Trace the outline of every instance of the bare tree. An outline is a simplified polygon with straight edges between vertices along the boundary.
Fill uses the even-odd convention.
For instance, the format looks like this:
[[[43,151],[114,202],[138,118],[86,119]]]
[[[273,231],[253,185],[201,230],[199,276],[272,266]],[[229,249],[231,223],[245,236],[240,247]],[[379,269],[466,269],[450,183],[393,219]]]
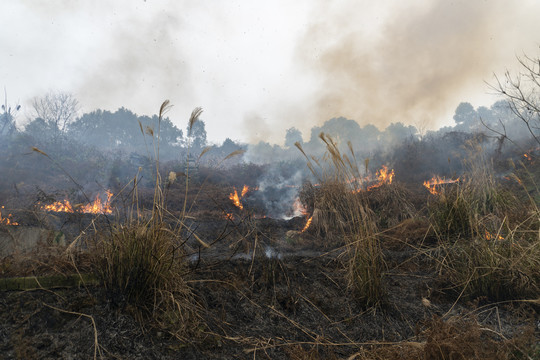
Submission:
[[[32,103],[35,117],[43,119],[50,128],[54,130],[56,137],[65,132],[68,124],[76,119],[79,111],[79,104],[75,97],[71,93],[57,92],[50,92],[43,97],[34,99]]]
[[[488,84],[495,92],[504,96],[508,102],[509,107],[519,120],[523,122],[536,142],[540,145],[540,58],[533,58],[525,55],[517,58],[520,66],[520,71],[514,74],[507,70],[502,78],[495,75],[496,84]]]

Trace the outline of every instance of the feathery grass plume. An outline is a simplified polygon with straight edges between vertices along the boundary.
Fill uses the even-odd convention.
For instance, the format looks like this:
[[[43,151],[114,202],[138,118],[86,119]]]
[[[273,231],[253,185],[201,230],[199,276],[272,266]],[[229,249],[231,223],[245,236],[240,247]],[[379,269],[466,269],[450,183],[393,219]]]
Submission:
[[[201,107],[196,107],[192,112],[189,121],[189,130],[191,131],[192,128],[195,122],[198,121],[199,116],[202,114],[203,110]]]
[[[47,154],[43,151],[36,147],[31,147],[31,150],[40,154],[47,157],[48,158],[50,158],[48,154]]]
[[[208,152],[213,148],[212,146],[208,146],[204,148],[201,152],[198,158],[199,161],[207,152]]]
[[[234,151],[229,154],[223,159],[224,161],[236,156],[242,155],[247,151],[243,149],[239,149]]]
[[[161,104],[159,112],[159,119],[160,121],[163,117],[172,107],[169,100],[167,99]]]

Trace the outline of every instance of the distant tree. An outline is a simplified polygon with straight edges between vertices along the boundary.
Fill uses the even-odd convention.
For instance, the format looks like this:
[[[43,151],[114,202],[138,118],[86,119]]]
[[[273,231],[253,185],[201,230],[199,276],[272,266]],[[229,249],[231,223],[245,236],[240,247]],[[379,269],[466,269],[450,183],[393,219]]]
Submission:
[[[237,150],[242,149],[242,146],[239,145],[229,138],[226,138],[226,139],[223,143],[219,149],[219,151],[227,156],[229,154]]]
[[[411,125],[407,126],[400,122],[396,123],[391,123],[384,131],[381,135],[381,140],[384,145],[396,145],[406,139],[416,137],[418,132],[416,128]]]
[[[139,116],[127,109],[121,108],[113,113],[108,111],[98,110],[83,115],[68,127],[69,136],[81,142],[95,146],[104,150],[121,150],[128,153],[135,152],[141,154],[153,153],[152,137],[157,141],[158,133],[158,116]],[[183,133],[168,118],[164,118],[159,126],[160,154],[170,158],[175,156],[175,151],[180,147],[183,140]]]
[[[188,134],[188,140],[192,149],[196,151],[200,150],[207,146],[207,134],[205,128],[205,124],[203,120],[197,119],[197,121],[193,122],[192,126],[188,126],[187,132]]]
[[[52,139],[55,133],[55,129],[51,128],[50,124],[43,119],[38,117],[31,121],[25,126],[24,131],[25,135],[29,135],[35,139],[48,139],[46,140]]]
[[[453,118],[456,124],[456,130],[466,131],[469,130],[478,124],[479,117],[473,106],[467,102],[463,102],[458,105],[455,111]]]
[[[292,148],[297,141],[301,144],[303,143],[302,132],[294,127],[290,127],[292,128],[287,129],[285,139],[285,144],[284,142],[285,147]]]
[[[75,97],[71,93],[57,92],[51,92],[40,98],[35,98],[32,103],[34,118],[41,118],[53,132],[52,134],[55,140],[65,133],[68,125],[76,119],[79,111],[79,104]]]

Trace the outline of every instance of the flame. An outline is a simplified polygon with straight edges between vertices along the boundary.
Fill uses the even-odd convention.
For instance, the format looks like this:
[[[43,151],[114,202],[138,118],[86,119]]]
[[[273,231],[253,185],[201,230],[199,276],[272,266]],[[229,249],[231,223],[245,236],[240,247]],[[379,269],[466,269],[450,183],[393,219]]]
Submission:
[[[59,201],[53,203],[53,204],[42,206],[43,210],[51,212],[68,212],[73,213],[74,211],[72,206],[69,200],[62,200],[64,201]]]
[[[103,203],[101,199],[97,194],[95,199],[92,203],[79,207],[77,210],[83,213],[98,214],[111,214],[113,210],[110,204],[113,194],[110,190],[106,191],[107,198]],[[62,212],[75,213],[74,208],[71,204],[69,200],[65,200],[61,201],[58,201],[52,204],[43,206],[42,209],[46,211],[53,212]]]
[[[234,215],[231,213],[225,213],[224,218],[228,220],[233,221],[234,219]]]
[[[381,186],[384,184],[391,184],[395,175],[395,173],[393,169],[389,171],[387,167],[388,166],[382,165],[381,169],[377,171],[376,175],[377,179],[378,182],[372,185],[367,188],[368,191]]]
[[[232,201],[234,205],[240,209],[243,209],[243,206],[241,202],[240,201],[241,198],[239,197],[236,189],[235,188],[234,193],[229,194],[229,199]]]
[[[459,181],[459,178],[455,180],[448,179],[442,178],[438,176],[433,176],[432,179],[423,182],[424,187],[426,187],[430,193],[434,195],[437,195],[441,192],[435,188],[439,185],[444,184],[448,184],[455,183]]]
[[[304,227],[301,231],[301,233],[304,233],[310,226],[312,222],[313,216],[312,216],[310,217],[309,217]]]
[[[98,213],[106,214],[110,214],[113,212],[112,209],[109,204],[111,199],[112,199],[113,194],[108,189],[106,192],[107,198],[105,202],[102,202],[98,194],[96,197],[93,203],[86,205],[81,207],[81,211],[85,213],[100,214]]]
[[[245,196],[249,190],[249,187],[246,185],[244,185],[241,193],[241,198]]]
[[[496,235],[491,234],[491,233],[486,230],[485,231],[485,239],[489,241],[492,240],[504,240],[504,237],[498,234]]]
[[[299,198],[296,198],[293,204],[293,216],[306,216],[306,218],[309,214],[307,209],[301,203]]]
[[[6,218],[3,218],[2,215],[1,210],[0,211],[0,224],[3,225],[15,226],[19,225],[18,223],[13,221],[12,218],[12,214],[8,214]],[[2,209],[4,209],[4,206],[1,206],[0,209]]]
[[[241,192],[239,196],[236,188],[233,188],[235,192],[231,193],[230,192],[229,198],[233,203],[234,205],[240,209],[243,209],[243,204],[242,206],[241,199],[250,191],[256,191],[260,189],[258,187],[252,188],[246,185],[244,185]]]
[[[529,161],[532,161],[532,158],[529,154],[525,153],[523,155],[525,158],[526,159]]]

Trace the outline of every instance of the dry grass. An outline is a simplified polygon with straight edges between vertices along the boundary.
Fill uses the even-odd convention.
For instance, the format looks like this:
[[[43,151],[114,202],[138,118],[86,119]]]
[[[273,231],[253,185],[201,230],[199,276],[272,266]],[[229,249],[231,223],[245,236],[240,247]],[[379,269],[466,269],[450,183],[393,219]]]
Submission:
[[[485,296],[494,300],[522,298],[540,292],[540,232],[537,225],[540,218],[540,211],[533,200],[521,204],[515,195],[511,195],[503,190],[496,182],[491,165],[485,158],[481,150],[473,146],[468,162],[469,171],[465,176],[466,180],[432,198],[429,204],[430,221],[438,236],[440,246],[436,260],[439,274],[447,287],[460,296],[472,297]]]
[[[326,152],[322,160],[307,156],[299,143],[295,144],[308,160],[308,165],[319,184],[313,198],[313,226],[316,231],[330,239],[337,237],[344,240],[346,249],[345,257],[347,278],[349,288],[358,300],[368,306],[379,305],[385,298],[386,294],[383,282],[383,274],[385,266],[377,228],[373,213],[370,209],[365,198],[355,191],[356,179],[361,178],[354,152],[349,142],[350,155],[341,154],[336,143],[327,135],[321,133],[320,137],[326,145]]]
[[[187,260],[183,247],[185,240],[181,232],[185,229],[186,203],[180,216],[175,217],[166,209],[166,188],[176,179],[172,174],[163,182],[159,169],[159,130],[147,129],[146,134],[150,134],[155,156],[155,181],[152,208],[147,210],[139,206],[137,176],[133,179],[133,199],[125,222],[111,224],[107,229],[96,231],[89,243],[93,244],[92,252],[94,256],[94,271],[105,289],[109,301],[133,312],[140,320],[151,319],[162,328],[181,338],[197,329],[200,319],[194,298],[185,278],[187,271]],[[169,106],[167,100],[160,108],[159,123]],[[190,120],[191,126],[197,119],[200,109],[196,109]],[[188,184],[186,180],[186,192]]]

